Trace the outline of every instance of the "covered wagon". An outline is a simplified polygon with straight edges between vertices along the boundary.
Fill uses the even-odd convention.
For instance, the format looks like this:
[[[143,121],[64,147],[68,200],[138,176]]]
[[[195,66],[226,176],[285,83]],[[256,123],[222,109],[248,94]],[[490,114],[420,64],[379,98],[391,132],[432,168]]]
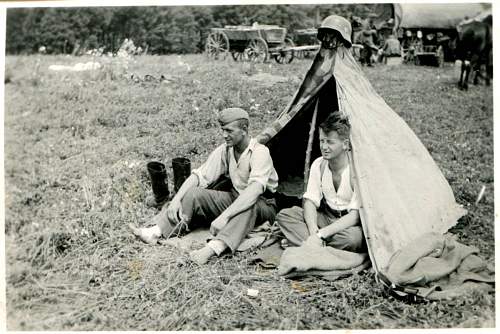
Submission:
[[[445,60],[454,60],[454,52],[457,36],[456,26],[463,20],[477,15],[485,10],[491,8],[491,4],[479,3],[457,3],[453,4],[439,3],[403,3],[389,4],[385,3],[376,5],[377,18],[375,24],[384,34],[393,33],[401,40],[406,54],[405,59],[418,64],[431,62],[441,67]]]

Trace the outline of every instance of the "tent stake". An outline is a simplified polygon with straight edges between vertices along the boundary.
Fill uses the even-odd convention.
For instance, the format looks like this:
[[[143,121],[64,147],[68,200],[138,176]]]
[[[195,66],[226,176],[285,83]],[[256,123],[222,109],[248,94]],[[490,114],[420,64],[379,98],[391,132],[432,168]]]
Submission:
[[[319,100],[316,100],[316,102],[314,110],[312,117],[307,146],[305,162],[304,171],[304,193],[307,189],[307,185],[309,176],[310,166],[311,155],[314,136],[316,125],[316,121],[318,109],[318,104]]]

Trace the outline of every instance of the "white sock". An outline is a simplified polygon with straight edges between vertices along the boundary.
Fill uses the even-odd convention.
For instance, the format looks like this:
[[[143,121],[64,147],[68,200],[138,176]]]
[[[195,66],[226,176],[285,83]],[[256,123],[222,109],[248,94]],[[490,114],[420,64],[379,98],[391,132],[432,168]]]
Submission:
[[[216,239],[212,239],[214,240],[210,240],[207,244],[217,255],[218,257],[227,247],[227,246],[224,241]]]
[[[157,237],[161,236],[161,230],[159,226],[158,225],[154,225],[154,226],[147,228],[144,229],[144,235],[148,236],[149,237]]]

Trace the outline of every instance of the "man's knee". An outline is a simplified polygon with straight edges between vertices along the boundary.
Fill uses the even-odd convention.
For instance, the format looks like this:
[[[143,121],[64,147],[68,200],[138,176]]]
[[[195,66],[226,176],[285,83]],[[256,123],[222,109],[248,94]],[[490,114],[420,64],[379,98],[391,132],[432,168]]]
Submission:
[[[366,251],[366,249],[363,232],[361,226],[355,226],[343,230],[339,232],[334,235],[331,241],[332,247],[336,248],[349,251],[358,252]]]
[[[184,202],[199,202],[199,201],[204,199],[207,195],[207,189],[206,189],[199,187],[194,187],[190,189],[189,189],[183,197],[182,200]]]
[[[297,217],[302,216],[302,212],[299,212],[301,208],[297,207],[291,207],[293,208],[289,208],[283,209],[277,214],[275,219],[279,227],[280,226],[281,227],[286,224],[297,219]]]

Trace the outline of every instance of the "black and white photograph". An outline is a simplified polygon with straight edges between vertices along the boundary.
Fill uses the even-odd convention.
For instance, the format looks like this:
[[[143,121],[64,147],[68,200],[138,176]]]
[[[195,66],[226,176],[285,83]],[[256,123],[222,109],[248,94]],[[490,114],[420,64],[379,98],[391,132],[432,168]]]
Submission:
[[[89,3],[71,1],[2,2],[4,46],[3,69],[3,219],[0,307],[6,331],[290,331],[303,330],[476,329],[492,333],[496,328],[495,277],[493,11],[493,2],[393,2],[257,1],[205,2]]]

